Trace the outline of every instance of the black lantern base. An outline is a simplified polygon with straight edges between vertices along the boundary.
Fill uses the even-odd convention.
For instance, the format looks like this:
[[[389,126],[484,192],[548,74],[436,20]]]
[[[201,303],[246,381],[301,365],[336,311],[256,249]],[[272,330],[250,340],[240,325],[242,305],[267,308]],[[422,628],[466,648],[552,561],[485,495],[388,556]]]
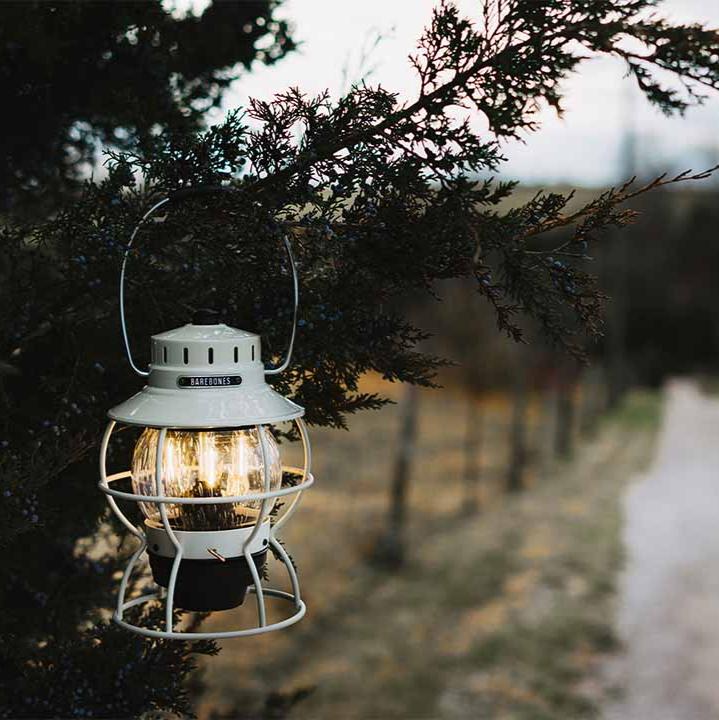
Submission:
[[[195,611],[216,611],[234,608],[243,603],[249,586],[253,584],[252,575],[247,561],[243,555],[221,561],[216,559],[200,560],[184,559],[180,563],[174,594],[174,606],[180,609]],[[162,556],[148,551],[153,577],[158,585],[167,588],[174,559]],[[262,572],[266,560],[267,550],[252,555],[258,573]]]

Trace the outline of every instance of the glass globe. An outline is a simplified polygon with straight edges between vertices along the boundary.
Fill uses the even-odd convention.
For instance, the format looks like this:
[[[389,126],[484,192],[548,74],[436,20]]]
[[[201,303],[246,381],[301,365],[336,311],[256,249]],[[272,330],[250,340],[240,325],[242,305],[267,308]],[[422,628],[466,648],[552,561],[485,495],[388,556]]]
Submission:
[[[255,428],[210,431],[200,430],[168,430],[165,437],[161,476],[165,495],[180,497],[221,497],[264,492],[264,471],[259,431],[265,436],[271,491],[281,487],[282,475],[279,447],[268,427],[262,426],[260,431]],[[260,512],[261,500],[238,503],[210,504],[166,504],[169,523],[174,530],[192,531],[225,530],[254,524]],[[159,429],[146,428],[135,445],[132,466],[132,484],[134,493],[142,495],[156,495],[155,470]],[[150,522],[158,525],[162,523],[158,505],[153,503],[140,503],[142,511]],[[270,509],[275,505],[272,499]]]

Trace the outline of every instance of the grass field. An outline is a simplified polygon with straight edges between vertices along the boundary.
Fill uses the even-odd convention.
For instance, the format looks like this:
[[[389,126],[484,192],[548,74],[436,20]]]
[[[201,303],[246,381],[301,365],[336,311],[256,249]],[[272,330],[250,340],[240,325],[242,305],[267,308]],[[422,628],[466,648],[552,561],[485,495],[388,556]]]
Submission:
[[[420,393],[420,428],[410,495],[408,564],[400,573],[386,573],[367,562],[384,520],[399,419],[398,406],[353,418],[350,433],[325,430],[313,433],[317,484],[304,498],[286,533],[287,546],[299,566],[309,616],[292,629],[261,637],[226,642],[221,655],[205,662],[198,708],[202,718],[277,718],[289,715],[299,720],[520,718],[568,720],[591,716],[612,687],[604,687],[600,670],[602,658],[616,647],[611,623],[614,580],[620,561],[618,497],[628,480],[649,461],[659,411],[658,398],[651,395],[631,395],[622,411],[603,420],[594,439],[579,444],[572,461],[550,464],[543,451],[551,428],[538,400],[532,404],[533,467],[526,492],[509,496],[502,492],[507,460],[509,409],[501,396],[486,398],[482,404],[483,428],[481,511],[469,517],[462,509],[466,491],[462,478],[465,399],[446,390]],[[250,621],[253,604],[214,616],[211,623]]]

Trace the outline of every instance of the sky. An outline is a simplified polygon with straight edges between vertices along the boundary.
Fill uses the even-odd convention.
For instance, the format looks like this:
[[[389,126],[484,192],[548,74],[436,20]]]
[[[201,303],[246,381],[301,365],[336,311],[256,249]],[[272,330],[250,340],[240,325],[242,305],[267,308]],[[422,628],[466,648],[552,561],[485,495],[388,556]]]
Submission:
[[[566,82],[565,113],[561,119],[550,108],[540,114],[541,129],[524,137],[522,142],[507,142],[503,148],[507,161],[501,169],[503,175],[531,183],[563,183],[598,187],[622,180],[631,164],[626,159],[627,136],[635,137],[636,157],[635,171],[642,174],[691,168],[700,169],[719,162],[719,97],[708,100],[704,106],[690,109],[684,117],[667,118],[646,102],[617,59],[599,58],[583,63],[578,74]],[[334,97],[369,72],[368,83],[379,83],[406,99],[412,98],[417,82],[407,59],[429,19],[436,0],[285,0],[277,11],[277,17],[289,19],[294,27],[293,37],[301,44],[300,49],[269,68],[256,63],[251,73],[243,75],[225,96],[223,109],[212,119],[218,121],[226,110],[246,104],[248,97],[267,98],[292,85],[314,94],[328,88]],[[665,0],[659,8],[675,22],[700,21],[719,28],[719,0]],[[478,0],[456,0],[461,13],[476,18]],[[198,10],[208,0],[184,0]]]

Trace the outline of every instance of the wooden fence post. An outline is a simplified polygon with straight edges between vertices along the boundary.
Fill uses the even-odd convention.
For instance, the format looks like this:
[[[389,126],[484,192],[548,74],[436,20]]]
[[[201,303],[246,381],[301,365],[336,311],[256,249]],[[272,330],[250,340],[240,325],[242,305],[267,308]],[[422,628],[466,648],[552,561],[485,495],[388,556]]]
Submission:
[[[516,372],[513,396],[513,405],[510,435],[510,454],[507,481],[507,491],[512,492],[522,491],[525,487],[525,473],[527,461],[527,430],[528,396],[526,369],[523,362],[520,362]]]
[[[575,416],[573,379],[574,373],[569,364],[570,360],[566,359],[561,362],[557,379],[557,403],[555,445],[555,455],[562,458],[567,458],[572,454],[573,446],[574,414]]]
[[[411,479],[412,464],[415,448],[418,419],[418,387],[407,384],[401,406],[401,421],[395,461],[390,488],[389,507],[386,530],[377,543],[372,556],[374,562],[385,567],[396,568],[403,565],[405,558],[405,533],[408,492]]]
[[[461,508],[465,514],[474,514],[480,509],[479,488],[482,467],[481,456],[483,413],[476,398],[470,394],[467,398],[467,409],[465,425],[464,446],[464,500]]]

